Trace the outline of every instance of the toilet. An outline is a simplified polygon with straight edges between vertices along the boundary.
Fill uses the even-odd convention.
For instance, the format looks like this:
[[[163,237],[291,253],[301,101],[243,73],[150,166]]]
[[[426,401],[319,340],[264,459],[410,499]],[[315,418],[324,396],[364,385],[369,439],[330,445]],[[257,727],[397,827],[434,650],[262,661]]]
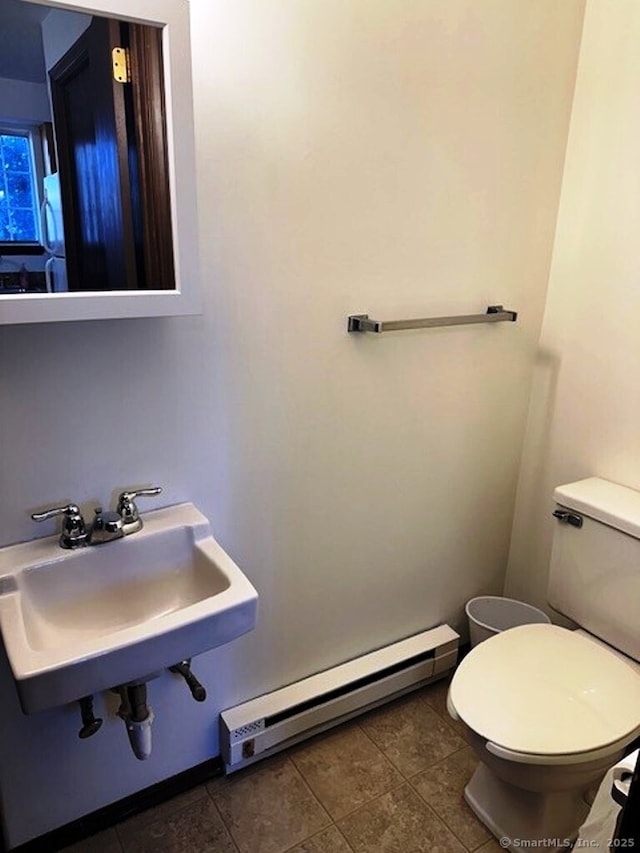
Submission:
[[[506,849],[521,849],[523,841],[552,850],[567,849],[589,812],[589,797],[607,771],[625,755],[640,730],[640,492],[594,477],[556,488],[553,496],[557,504],[547,597],[551,606],[579,626],[574,630],[550,624],[522,625],[497,634],[476,646],[458,666],[448,691],[447,706],[451,716],[461,721],[466,738],[481,761],[465,790],[466,802]]]

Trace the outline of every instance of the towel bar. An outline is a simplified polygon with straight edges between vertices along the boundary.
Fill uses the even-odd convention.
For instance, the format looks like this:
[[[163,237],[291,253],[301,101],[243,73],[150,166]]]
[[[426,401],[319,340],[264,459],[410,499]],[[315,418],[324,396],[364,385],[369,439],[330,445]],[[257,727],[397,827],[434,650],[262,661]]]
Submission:
[[[488,306],[486,314],[463,315],[392,321],[383,321],[373,320],[366,314],[348,316],[348,332],[367,332],[380,333],[391,331],[469,324],[503,322],[508,321],[513,322],[517,321],[517,312],[504,309],[501,305]]]

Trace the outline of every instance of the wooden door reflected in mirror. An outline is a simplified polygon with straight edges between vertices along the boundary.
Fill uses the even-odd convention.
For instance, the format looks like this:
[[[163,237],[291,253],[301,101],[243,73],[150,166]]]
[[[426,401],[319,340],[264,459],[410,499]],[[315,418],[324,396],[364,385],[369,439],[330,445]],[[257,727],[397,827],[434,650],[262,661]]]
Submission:
[[[174,289],[174,280],[165,120],[161,32],[158,28],[94,16],[89,26],[49,72],[53,116],[57,145],[61,200],[64,222],[68,290]],[[120,79],[114,74],[114,53],[123,58]]]

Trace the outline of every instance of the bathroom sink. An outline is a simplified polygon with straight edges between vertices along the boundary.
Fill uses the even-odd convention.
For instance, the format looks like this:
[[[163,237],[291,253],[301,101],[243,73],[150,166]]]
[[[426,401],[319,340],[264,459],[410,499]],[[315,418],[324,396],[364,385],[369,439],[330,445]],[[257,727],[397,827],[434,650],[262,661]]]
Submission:
[[[0,549],[0,629],[24,712],[30,713],[59,705],[98,691],[154,675],[157,671],[225,643],[255,627],[258,595],[249,581],[212,536],[208,520],[191,504],[183,504],[143,514],[144,527],[138,532],[112,542],[70,551],[59,548],[58,537],[49,537]]]

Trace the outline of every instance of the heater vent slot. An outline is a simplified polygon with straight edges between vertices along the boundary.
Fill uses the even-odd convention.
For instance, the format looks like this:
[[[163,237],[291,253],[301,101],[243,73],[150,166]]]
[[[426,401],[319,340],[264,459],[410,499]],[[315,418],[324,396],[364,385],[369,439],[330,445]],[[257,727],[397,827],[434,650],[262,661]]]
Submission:
[[[332,701],[394,674],[407,669],[414,665],[434,658],[435,654],[434,649],[423,653],[374,673],[338,687],[327,693],[313,697],[306,701],[290,707],[276,714],[268,716],[264,721],[267,728],[289,719],[303,712]]]

